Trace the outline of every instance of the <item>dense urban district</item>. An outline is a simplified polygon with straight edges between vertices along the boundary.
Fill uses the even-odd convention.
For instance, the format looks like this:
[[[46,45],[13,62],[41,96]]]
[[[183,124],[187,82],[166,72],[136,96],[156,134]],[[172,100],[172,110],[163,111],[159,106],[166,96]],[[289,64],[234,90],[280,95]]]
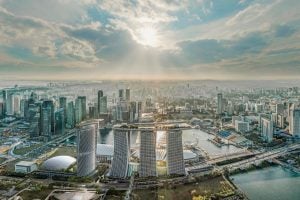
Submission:
[[[0,200],[31,200],[36,199],[55,200],[78,199],[90,200],[95,199],[160,199],[191,199],[196,200],[219,199],[248,199],[247,192],[240,188],[233,176],[237,174],[243,174],[277,166],[296,174],[300,174],[300,81],[230,81],[78,81],[36,82],[22,81],[17,83],[2,81],[0,85]]]

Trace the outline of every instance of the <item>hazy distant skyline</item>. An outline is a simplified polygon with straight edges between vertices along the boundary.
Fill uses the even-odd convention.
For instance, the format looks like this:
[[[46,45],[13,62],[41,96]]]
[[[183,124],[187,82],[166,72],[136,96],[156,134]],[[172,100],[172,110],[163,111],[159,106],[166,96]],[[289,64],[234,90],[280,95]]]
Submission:
[[[80,80],[99,79],[230,79],[296,79],[300,77],[300,0],[294,0],[180,0],[69,0],[0,0],[0,79],[17,79],[30,80],[53,79]]]

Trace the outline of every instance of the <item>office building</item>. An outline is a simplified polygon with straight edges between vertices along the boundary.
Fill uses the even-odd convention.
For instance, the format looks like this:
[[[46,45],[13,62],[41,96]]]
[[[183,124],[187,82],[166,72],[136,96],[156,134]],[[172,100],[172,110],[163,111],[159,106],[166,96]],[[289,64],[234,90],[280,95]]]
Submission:
[[[245,133],[249,131],[249,122],[246,122],[237,120],[236,122],[235,120],[235,131],[242,133]]]
[[[4,108],[4,103],[2,102],[0,102],[0,119],[3,119],[5,117]]]
[[[167,173],[169,175],[175,174],[180,175],[185,175],[185,171],[183,153],[182,135],[182,131],[174,129],[175,130],[168,130],[166,133],[166,139],[167,143],[166,145],[166,149],[167,155],[166,153]]]
[[[145,128],[145,130],[141,130],[140,133],[140,159],[139,176],[144,177],[152,176],[156,176],[157,175],[156,168],[156,132],[155,132],[151,129],[149,129]]]
[[[13,96],[14,94],[12,90],[7,90],[6,93],[6,115],[13,115],[14,113],[14,109]]]
[[[81,100],[77,98],[75,101],[75,123],[77,124],[81,122],[82,120],[82,107]]]
[[[33,162],[25,161],[21,161],[15,164],[15,172],[18,173],[22,173],[27,174],[32,172],[38,169],[37,164]]]
[[[119,94],[118,98],[119,96],[119,101],[124,101],[125,100],[124,95],[124,90],[123,89],[119,89]]]
[[[97,111],[99,115],[100,113],[101,108],[100,110],[101,101],[100,103],[101,100],[101,97],[103,97],[103,91],[101,90],[99,90],[97,94]]]
[[[100,96],[99,102],[99,106],[98,104],[99,109],[98,110],[99,114],[104,114],[108,113],[107,106],[107,96],[102,96],[101,98]]]
[[[130,102],[129,109],[129,120],[131,123],[136,121],[136,117],[134,116],[136,116],[137,106],[136,102]]]
[[[89,105],[89,119],[95,119],[99,116],[97,116],[97,111],[96,106],[90,105]]]
[[[62,108],[58,109],[55,113],[55,134],[60,135],[66,134],[65,133],[65,112],[64,108]]]
[[[81,120],[85,120],[87,117],[87,110],[86,106],[87,108],[86,96],[78,96],[77,100],[78,99],[79,99],[81,104]]]
[[[98,101],[99,103],[99,99],[102,97],[103,97],[104,94],[102,90],[99,90],[98,93]]]
[[[121,178],[125,178],[126,177],[128,173],[128,169],[130,154],[130,132],[127,128],[123,128],[119,125],[115,125],[113,130],[114,132],[114,153],[111,171],[110,174],[111,177]]]
[[[97,136],[99,125],[97,121],[92,121],[90,122],[84,123],[79,125],[79,127],[77,131],[77,175],[80,176],[88,176],[92,174],[95,171],[96,167],[96,154]]]
[[[142,116],[142,102],[138,102],[137,105],[136,116],[135,117],[137,122]]]
[[[116,113],[116,120],[120,122],[124,121],[123,120],[123,109],[120,103],[118,103],[116,107],[115,113],[116,111],[115,115]]]
[[[51,108],[45,107],[47,108],[42,108],[41,117],[42,115],[41,122],[41,135],[49,138],[52,136],[51,131]]]
[[[29,101],[26,99],[22,99],[20,102],[20,117],[25,118],[23,119],[28,120],[29,108]]]
[[[41,108],[39,104],[30,104],[29,107],[28,122],[30,123],[29,132],[30,138],[35,138],[39,136],[40,136],[41,132]]]
[[[66,125],[67,121],[67,117],[66,119],[67,113],[67,98],[65,97],[60,97],[59,100],[59,108],[63,109],[64,111],[65,120],[64,122]]]
[[[130,102],[130,89],[126,89],[125,92],[125,94],[126,102]]]
[[[73,101],[72,101],[68,103],[67,108],[67,123],[66,127],[69,128],[74,128],[75,124],[75,110]]]
[[[41,109],[41,116],[40,114],[41,120],[41,135],[50,138],[54,133],[55,135],[55,123],[54,106],[53,101],[49,100],[46,100],[42,102]]]
[[[20,96],[18,95],[13,95],[13,113],[14,115],[19,116],[20,114]]]
[[[217,98],[217,114],[220,114],[218,115],[222,114],[223,110],[223,98],[222,93],[218,93]]]
[[[295,108],[293,109],[292,109],[290,117],[289,131],[293,136],[300,137],[300,108]]]
[[[6,90],[2,90],[2,103],[3,103],[2,107],[3,107],[2,113],[3,119],[5,117],[6,113],[6,100],[7,96],[6,93],[7,95]],[[1,112],[0,114],[1,116]]]

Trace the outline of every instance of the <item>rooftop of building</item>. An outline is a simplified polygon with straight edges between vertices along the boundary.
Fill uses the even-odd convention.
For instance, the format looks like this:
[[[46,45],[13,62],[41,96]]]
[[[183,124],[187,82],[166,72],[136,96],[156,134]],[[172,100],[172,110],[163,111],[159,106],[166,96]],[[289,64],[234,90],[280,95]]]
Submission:
[[[37,163],[30,161],[21,161],[17,163],[14,165],[19,166],[27,166],[28,167],[33,165]]]

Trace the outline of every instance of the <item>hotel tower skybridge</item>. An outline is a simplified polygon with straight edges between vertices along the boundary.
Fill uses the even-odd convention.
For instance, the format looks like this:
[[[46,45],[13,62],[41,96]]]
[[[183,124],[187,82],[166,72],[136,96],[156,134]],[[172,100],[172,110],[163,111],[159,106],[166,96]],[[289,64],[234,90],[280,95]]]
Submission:
[[[128,176],[130,157],[130,133],[137,130],[140,134],[139,160],[138,173],[140,177],[158,176],[157,168],[156,151],[157,146],[156,144],[157,132],[161,131],[165,132],[166,136],[166,144],[165,148],[166,152],[166,173],[169,175],[184,175],[186,174],[185,170],[183,153],[182,134],[182,130],[191,129],[191,126],[186,123],[182,121],[171,122],[149,123],[123,124],[118,124],[113,127],[114,137],[114,156],[111,169],[110,176],[118,178],[125,178]]]

